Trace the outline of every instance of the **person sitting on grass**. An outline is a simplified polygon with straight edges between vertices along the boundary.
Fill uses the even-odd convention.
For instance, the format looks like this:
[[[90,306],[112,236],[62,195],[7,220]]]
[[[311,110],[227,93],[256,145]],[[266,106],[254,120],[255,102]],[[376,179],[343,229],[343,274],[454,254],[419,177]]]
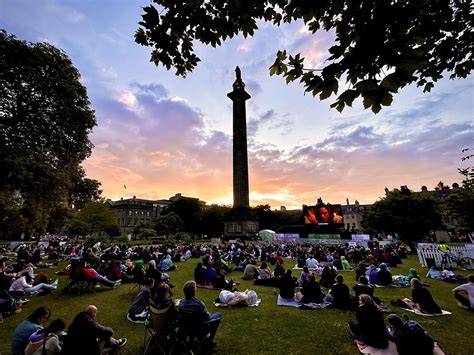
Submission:
[[[442,313],[442,310],[434,300],[431,294],[428,289],[424,288],[420,281],[417,279],[411,279],[412,291],[412,299],[411,299],[413,307],[419,310],[424,313],[433,314],[438,314]]]
[[[205,283],[205,281],[206,267],[202,265],[204,264],[202,262],[198,262],[195,268],[194,273],[194,281],[199,285],[204,285]]]
[[[454,296],[458,301],[458,305],[462,308],[467,309],[474,310],[474,274],[470,274],[472,275],[468,275],[468,283],[463,284],[453,289]],[[463,293],[467,294],[466,298]]]
[[[172,271],[176,269],[176,265],[173,265],[171,255],[167,254],[162,260],[159,265],[160,272],[161,271]]]
[[[359,283],[353,286],[353,291],[355,292],[355,296],[358,298],[360,294],[366,294],[372,297],[373,299],[374,293],[374,287],[370,285],[369,284],[367,278],[364,276],[360,276],[359,281]]]
[[[320,284],[316,281],[316,278],[314,274],[310,274],[308,280],[301,289],[301,292],[297,293],[296,299],[301,303],[305,304],[310,303],[317,303],[319,304],[324,302],[325,296],[321,290]]]
[[[380,265],[380,269],[378,272],[378,284],[382,286],[390,286],[392,283],[392,275],[387,266],[385,263],[381,263]]]
[[[378,309],[373,299],[368,295],[363,294],[359,296],[359,305],[356,311],[356,320],[349,321],[349,332],[351,337],[357,341],[366,345],[381,349],[386,349],[388,346],[388,342],[387,331],[382,313]]]
[[[23,321],[16,327],[11,339],[11,355],[25,355],[25,350],[28,344],[29,338],[33,333],[40,329],[42,329],[42,325],[47,322],[51,314],[50,310],[46,307],[43,306],[36,309],[27,319]]]
[[[244,280],[254,280],[258,278],[259,273],[258,268],[256,265],[257,264],[256,260],[252,259],[245,267],[244,272],[241,278]]]
[[[350,292],[348,286],[344,283],[344,279],[342,275],[336,275],[336,283],[331,287],[330,294],[332,298],[332,303],[331,307],[345,310],[354,308],[354,302],[351,297]]]
[[[21,277],[14,281],[9,288],[9,292],[13,295],[35,294],[41,292],[46,292],[57,289],[58,284],[58,280],[55,280],[52,284],[43,283],[39,283],[35,285],[32,284],[32,279],[29,273],[27,271],[21,275]]]
[[[106,348],[117,349],[124,346],[127,342],[127,338],[116,339],[112,337],[113,333],[112,328],[103,326],[96,321],[97,307],[93,305],[89,305],[85,310],[76,315],[72,323],[69,327],[64,342],[62,353],[70,355],[81,355],[85,354],[90,355],[100,355],[101,352],[99,342],[104,341]]]
[[[304,266],[299,279],[298,284],[299,287],[303,287],[306,282],[308,282],[309,278],[310,275],[309,270],[307,266]]]
[[[408,355],[412,354],[423,355],[433,354],[434,342],[430,335],[423,329],[419,323],[413,320],[409,320],[405,315],[403,321],[397,314],[390,314],[387,319],[392,328],[389,331],[389,338],[395,342],[397,349],[399,355]]]
[[[292,300],[294,299],[295,295],[295,288],[297,285],[297,281],[295,277],[292,277],[292,272],[289,268],[285,274],[280,280],[280,284],[279,287],[280,291],[280,295],[283,299]]]
[[[263,262],[262,262],[261,266],[258,271],[259,273],[258,279],[268,279],[272,278],[272,272],[265,261]]]
[[[335,270],[328,265],[325,265],[323,269],[321,274],[320,283],[321,287],[327,288],[331,288],[335,282],[336,274]]]
[[[350,264],[346,258],[345,256],[341,256],[340,259],[341,267],[343,271],[347,271],[351,270],[351,268]]]
[[[407,276],[407,280],[410,284],[412,279],[418,279],[421,283],[421,278],[418,276],[417,271],[415,268],[410,268],[409,271],[409,275]]]
[[[59,337],[63,332],[66,327],[65,321],[61,319],[54,319],[48,327],[41,329],[32,334],[29,338],[29,342],[25,350],[25,355],[58,355],[61,350],[61,345]]]
[[[145,282],[145,287],[141,288],[137,295],[133,301],[128,311],[127,319],[133,322],[145,322],[147,315],[147,310],[148,306],[153,305],[152,296],[152,292],[151,290],[154,286],[155,280],[151,278],[147,278]]]

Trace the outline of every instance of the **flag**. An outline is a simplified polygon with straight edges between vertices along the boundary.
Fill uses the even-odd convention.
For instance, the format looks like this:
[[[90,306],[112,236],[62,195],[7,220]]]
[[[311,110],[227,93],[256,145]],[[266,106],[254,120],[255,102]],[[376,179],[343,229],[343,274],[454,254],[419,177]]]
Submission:
[[[126,185],[124,183],[124,189],[126,189]]]

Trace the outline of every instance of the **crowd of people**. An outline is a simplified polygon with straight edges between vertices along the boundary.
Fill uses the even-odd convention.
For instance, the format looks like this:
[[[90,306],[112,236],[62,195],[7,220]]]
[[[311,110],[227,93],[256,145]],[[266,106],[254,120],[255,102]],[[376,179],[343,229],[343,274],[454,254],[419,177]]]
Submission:
[[[46,264],[55,265],[62,259],[68,259],[68,265],[59,273],[67,275],[69,279],[115,288],[124,283],[134,283],[142,286],[128,309],[127,317],[131,322],[144,323],[149,314],[149,308],[170,309],[170,318],[178,323],[181,316],[192,314],[199,323],[220,320],[223,314],[209,313],[204,303],[196,297],[196,287],[210,287],[221,290],[217,301],[230,305],[253,305],[258,298],[253,290],[239,291],[237,278],[253,282],[256,286],[272,286],[282,299],[294,301],[302,305],[317,304],[355,312],[355,320],[349,323],[350,336],[362,344],[379,348],[387,348],[389,339],[395,343],[400,354],[407,353],[407,339],[419,336],[419,344],[432,349],[434,342],[418,323],[392,314],[388,317],[389,327],[385,325],[382,313],[384,306],[374,292],[377,287],[411,286],[411,293],[406,298],[393,300],[392,305],[413,309],[430,314],[437,314],[442,312],[415,268],[410,269],[409,275],[393,275],[391,269],[401,263],[409,251],[402,247],[369,248],[351,245],[321,245],[297,242],[260,241],[243,243],[223,243],[219,245],[199,244],[182,244],[175,246],[139,246],[117,245],[105,246],[98,242],[90,246],[67,244],[30,249],[26,246],[18,248],[15,262],[7,264],[8,258],[0,258],[0,304],[3,316],[12,314],[27,301],[27,296],[55,291],[58,282],[34,271]],[[56,319],[43,328],[51,316],[50,310],[41,306],[17,327],[12,338],[12,354],[58,354],[62,346],[63,353],[74,354],[77,349],[86,347],[97,354],[99,341],[109,348],[120,348],[127,342],[127,338],[115,339],[111,328],[100,325],[96,320],[97,306],[89,305],[73,319],[69,327],[63,319]],[[194,273],[194,280],[186,282],[183,287],[184,298],[176,305],[173,299],[173,284],[169,272],[177,269],[179,262],[198,257]],[[449,276],[449,281],[463,283],[452,291],[461,308],[474,309],[474,275],[465,278],[454,274]],[[439,271],[431,268],[425,278],[440,279],[448,270]],[[346,282],[354,274],[356,283],[351,289]],[[210,342],[218,329],[214,326]]]

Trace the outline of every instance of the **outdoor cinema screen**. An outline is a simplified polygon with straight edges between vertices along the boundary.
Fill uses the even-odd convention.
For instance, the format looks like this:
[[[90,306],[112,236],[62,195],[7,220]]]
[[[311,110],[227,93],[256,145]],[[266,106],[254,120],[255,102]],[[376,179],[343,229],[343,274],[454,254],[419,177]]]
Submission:
[[[303,205],[303,213],[305,224],[318,225],[343,224],[342,210],[341,205],[321,205],[311,206]]]

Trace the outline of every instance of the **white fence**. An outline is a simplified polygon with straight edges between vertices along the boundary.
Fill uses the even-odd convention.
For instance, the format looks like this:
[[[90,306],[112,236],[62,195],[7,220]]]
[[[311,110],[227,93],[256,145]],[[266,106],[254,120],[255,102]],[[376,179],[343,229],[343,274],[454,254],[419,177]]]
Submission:
[[[441,265],[445,265],[449,267],[456,267],[458,266],[457,262],[459,258],[464,257],[471,257],[471,262],[470,269],[474,268],[472,260],[474,260],[474,249],[465,247],[464,245],[450,245],[448,250],[445,252],[435,249],[427,249],[419,248],[417,251],[420,264],[424,267],[428,267],[427,259],[433,259],[435,266],[440,267]],[[447,257],[443,258],[447,253]]]

